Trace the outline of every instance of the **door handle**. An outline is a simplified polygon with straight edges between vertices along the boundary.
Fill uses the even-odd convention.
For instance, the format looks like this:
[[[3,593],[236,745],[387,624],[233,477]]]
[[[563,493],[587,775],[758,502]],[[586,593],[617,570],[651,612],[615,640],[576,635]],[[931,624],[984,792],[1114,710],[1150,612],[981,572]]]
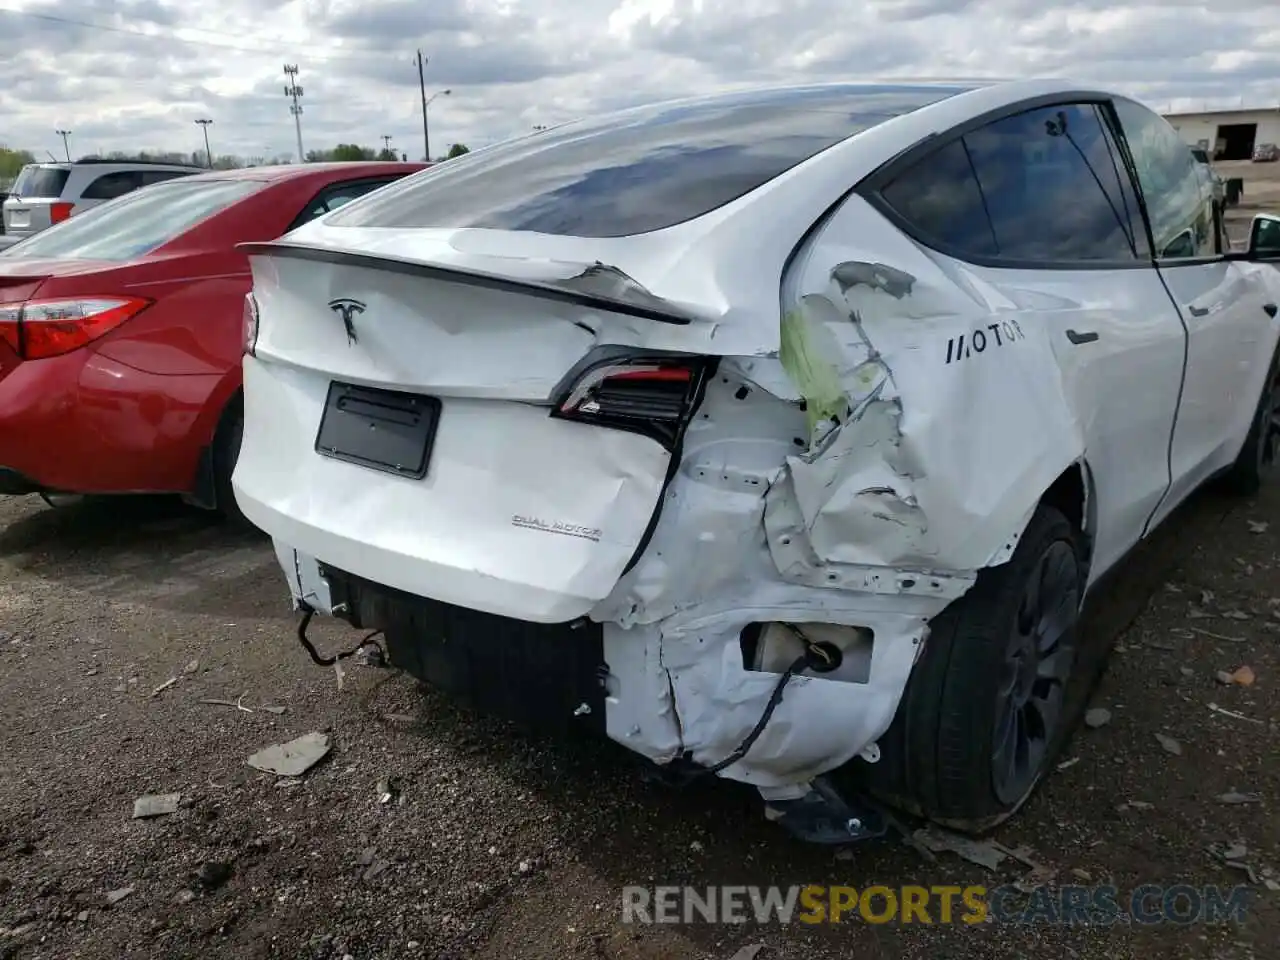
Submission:
[[[1209,308],[1192,306],[1188,308],[1191,315],[1197,317],[1201,317],[1205,316],[1210,312]]]
[[[1264,311],[1270,318],[1275,318],[1277,314],[1277,304],[1273,303],[1268,303],[1263,306]]]
[[[1073,329],[1068,329],[1065,334],[1072,344],[1078,345],[1093,342],[1099,340],[1099,333],[1092,331],[1079,332]]]

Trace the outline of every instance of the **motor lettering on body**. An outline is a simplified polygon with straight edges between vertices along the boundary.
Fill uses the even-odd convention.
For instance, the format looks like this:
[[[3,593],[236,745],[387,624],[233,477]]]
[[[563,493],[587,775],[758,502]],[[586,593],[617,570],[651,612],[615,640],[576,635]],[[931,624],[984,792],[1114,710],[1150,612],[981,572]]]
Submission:
[[[967,333],[952,337],[947,340],[945,364],[950,364],[985,352],[990,348],[1002,347],[1015,341],[1025,339],[1025,334],[1016,320],[1010,319],[990,323],[983,327],[978,327]]]

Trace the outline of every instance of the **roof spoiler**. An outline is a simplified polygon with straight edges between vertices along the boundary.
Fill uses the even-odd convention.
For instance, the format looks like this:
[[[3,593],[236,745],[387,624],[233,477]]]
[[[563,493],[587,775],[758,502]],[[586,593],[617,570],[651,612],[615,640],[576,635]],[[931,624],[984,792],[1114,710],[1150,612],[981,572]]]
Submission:
[[[617,268],[600,263],[585,265],[582,272],[569,278],[549,280],[517,278],[469,268],[412,261],[383,255],[312,246],[290,242],[276,241],[238,244],[237,249],[249,256],[281,257],[344,265],[357,266],[528,296],[593,308],[668,324],[683,325],[711,320],[654,295]]]

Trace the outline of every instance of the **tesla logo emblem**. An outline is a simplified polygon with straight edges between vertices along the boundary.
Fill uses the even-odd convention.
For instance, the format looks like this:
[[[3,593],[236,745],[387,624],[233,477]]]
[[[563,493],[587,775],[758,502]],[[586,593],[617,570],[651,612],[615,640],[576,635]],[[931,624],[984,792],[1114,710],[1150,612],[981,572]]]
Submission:
[[[328,304],[329,308],[340,315],[350,344],[356,343],[358,339],[353,322],[353,317],[364,312],[366,308],[365,304],[357,300],[346,298],[332,300]]]

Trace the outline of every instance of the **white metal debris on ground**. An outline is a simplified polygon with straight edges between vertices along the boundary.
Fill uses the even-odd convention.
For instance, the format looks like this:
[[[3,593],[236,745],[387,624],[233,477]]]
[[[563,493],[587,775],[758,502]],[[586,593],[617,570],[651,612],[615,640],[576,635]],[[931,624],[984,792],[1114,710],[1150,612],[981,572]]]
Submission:
[[[311,732],[286,743],[269,746],[248,757],[247,763],[256,769],[283,777],[300,777],[326,756],[330,749],[329,736],[323,733]]]

